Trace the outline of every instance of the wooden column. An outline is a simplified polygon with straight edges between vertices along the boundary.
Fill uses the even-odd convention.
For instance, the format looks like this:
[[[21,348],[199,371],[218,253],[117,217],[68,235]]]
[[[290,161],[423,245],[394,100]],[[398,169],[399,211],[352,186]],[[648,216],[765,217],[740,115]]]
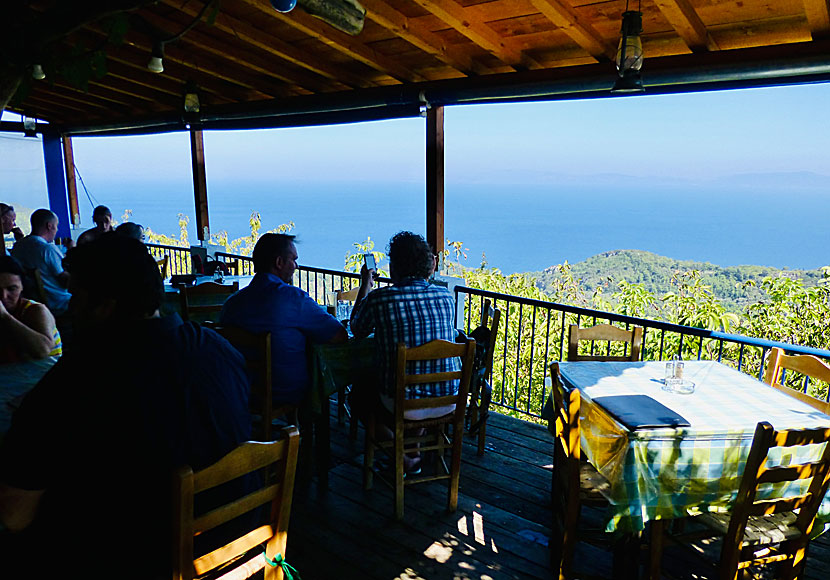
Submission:
[[[71,136],[62,136],[63,145],[65,173],[66,175],[70,220],[73,226],[80,226],[81,221],[80,219],[74,161]]]
[[[438,106],[427,109],[426,168],[426,206],[427,240],[432,246],[436,253],[442,252],[444,247],[444,106]]]
[[[209,225],[207,191],[204,149],[203,134],[201,130],[190,130],[191,146],[191,154],[195,204],[196,226],[198,239],[202,241],[209,241]]]

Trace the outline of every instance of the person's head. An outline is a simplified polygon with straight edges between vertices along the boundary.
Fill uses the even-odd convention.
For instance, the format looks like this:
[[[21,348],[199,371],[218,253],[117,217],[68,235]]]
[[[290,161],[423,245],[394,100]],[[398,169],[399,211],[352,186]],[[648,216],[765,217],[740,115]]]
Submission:
[[[163,284],[157,264],[143,244],[137,240],[114,234],[110,234],[72,249],[67,254],[64,265],[70,274],[71,310],[78,324],[89,324],[136,320],[154,316],[160,307],[164,296]]]
[[[143,242],[145,238],[143,227],[139,224],[132,222],[125,222],[117,226],[114,230],[116,234]]]
[[[16,225],[16,214],[13,207],[4,203],[0,203],[0,232],[4,235],[10,233]]]
[[[255,272],[267,272],[275,275],[288,284],[292,282],[294,273],[297,268],[298,253],[294,242],[295,236],[286,234],[266,233],[257,241],[252,256]]]
[[[102,205],[100,205],[94,208],[92,217],[93,221],[96,225],[96,227],[104,232],[112,231],[112,215],[110,209]]]
[[[41,208],[32,213],[30,220],[32,234],[42,237],[49,242],[53,242],[57,234],[58,224],[58,218],[56,214],[46,208]]]
[[[18,261],[10,256],[2,255],[0,258],[0,299],[7,311],[12,312],[17,308],[23,288],[23,279],[24,273],[22,268]]]
[[[388,253],[390,264],[390,277],[395,281],[400,281],[412,277],[427,279],[432,275],[435,265],[433,253],[430,246],[422,236],[408,231],[403,231],[394,235],[389,242]]]

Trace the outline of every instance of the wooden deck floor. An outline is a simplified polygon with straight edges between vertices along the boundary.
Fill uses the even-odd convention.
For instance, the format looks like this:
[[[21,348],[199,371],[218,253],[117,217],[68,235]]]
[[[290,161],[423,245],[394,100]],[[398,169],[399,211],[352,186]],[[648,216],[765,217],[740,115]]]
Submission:
[[[554,577],[548,559],[552,439],[544,427],[492,413],[488,430],[488,450],[482,458],[477,456],[472,441],[465,441],[457,513],[446,513],[446,482],[426,483],[406,488],[404,522],[396,522],[393,517],[392,490],[377,479],[371,492],[362,490],[362,429],[356,442],[350,442],[347,430],[332,419],[332,464],[328,490],[320,489],[315,479],[307,489],[297,488],[289,531],[288,561],[297,568],[304,580],[349,579],[529,579]],[[667,578],[692,579],[713,578],[712,572],[696,562],[686,550],[668,546],[663,561]],[[576,558],[578,577],[613,578],[610,551],[580,543]],[[830,533],[812,543],[805,577],[817,580],[830,579]],[[599,515],[586,513],[584,519],[590,522]],[[703,546],[707,551],[718,550],[716,546]]]

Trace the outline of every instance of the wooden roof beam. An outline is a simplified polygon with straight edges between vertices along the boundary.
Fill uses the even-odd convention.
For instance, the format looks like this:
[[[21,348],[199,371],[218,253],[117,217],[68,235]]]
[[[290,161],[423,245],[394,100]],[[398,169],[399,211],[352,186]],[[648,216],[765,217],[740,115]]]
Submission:
[[[656,0],[656,4],[661,12],[692,52],[702,52],[719,50],[718,45],[707,31],[706,27],[688,0]]]
[[[830,37],[830,2],[827,0],[803,0],[806,15],[812,35],[813,40]]]
[[[425,52],[434,56],[446,64],[465,74],[484,74],[487,70],[471,57],[449,46],[441,37],[434,33],[417,20],[410,19],[383,0],[361,0],[361,4],[367,9],[366,17],[394,33],[399,37]]]
[[[193,28],[174,44],[192,47],[194,52],[201,52],[226,61],[236,67],[265,77],[279,80],[294,88],[294,94],[300,94],[312,92],[323,91],[329,88],[329,83],[322,78],[305,73],[300,70],[287,70],[278,62],[270,60],[251,51],[224,43],[214,37]],[[161,30],[173,30],[181,28],[181,23],[175,23],[155,15],[144,13],[143,18]],[[187,52],[184,48],[181,52]]]
[[[413,0],[419,5],[427,10],[451,27],[471,40],[472,42],[490,52],[500,60],[516,69],[530,69],[541,68],[541,65],[517,48],[508,40],[503,38],[484,22],[471,18],[472,14],[467,12],[461,5],[452,0]]]
[[[579,16],[571,6],[558,0],[531,0],[532,5],[581,47],[598,61],[606,61],[614,59],[614,48],[607,45],[602,36],[587,22],[582,22]]]
[[[298,9],[286,14],[282,14],[273,10],[269,3],[256,0],[241,0],[271,18],[278,18],[284,23],[316,39],[337,51],[399,81],[408,82],[417,82],[427,80],[419,74],[403,67],[393,59],[379,53],[364,44],[353,37],[339,31],[327,24]]]
[[[270,54],[333,81],[337,84],[333,89],[340,89],[346,87],[365,87],[374,86],[371,81],[349,73],[341,68],[334,66],[322,59],[313,56],[251,25],[228,14],[226,10],[220,10],[212,26],[216,29],[231,35],[238,39]],[[191,3],[182,4],[180,0],[165,0],[166,4],[171,5],[189,16],[196,17],[201,9],[198,5]]]

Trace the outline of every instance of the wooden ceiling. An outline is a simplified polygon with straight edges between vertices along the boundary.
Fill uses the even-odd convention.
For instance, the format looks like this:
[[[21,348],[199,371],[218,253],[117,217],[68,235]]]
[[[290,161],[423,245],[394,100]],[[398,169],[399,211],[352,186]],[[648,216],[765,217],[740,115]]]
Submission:
[[[352,37],[297,8],[285,15],[274,10],[268,0],[223,0],[214,19],[207,15],[195,22],[205,5],[205,0],[164,0],[133,12],[121,44],[106,43],[106,75],[90,79],[86,90],[74,86],[45,65],[46,80],[29,80],[25,100],[11,104],[8,109],[42,119],[72,134],[96,132],[150,132],[181,129],[185,123],[220,128],[312,124],[418,114],[421,102],[445,104],[489,101],[607,96],[616,74],[613,62],[626,0],[358,0],[366,10],[364,31]],[[830,11],[827,0],[643,0],[644,81],[648,93],[788,82],[824,81],[830,78]],[[68,53],[75,47],[104,47],[108,35],[105,21],[96,21],[71,32],[53,51]],[[155,36],[173,37],[195,21],[193,28],[165,47],[163,73],[147,70]],[[188,82],[197,85],[202,108],[199,115],[183,115],[183,95]]]

